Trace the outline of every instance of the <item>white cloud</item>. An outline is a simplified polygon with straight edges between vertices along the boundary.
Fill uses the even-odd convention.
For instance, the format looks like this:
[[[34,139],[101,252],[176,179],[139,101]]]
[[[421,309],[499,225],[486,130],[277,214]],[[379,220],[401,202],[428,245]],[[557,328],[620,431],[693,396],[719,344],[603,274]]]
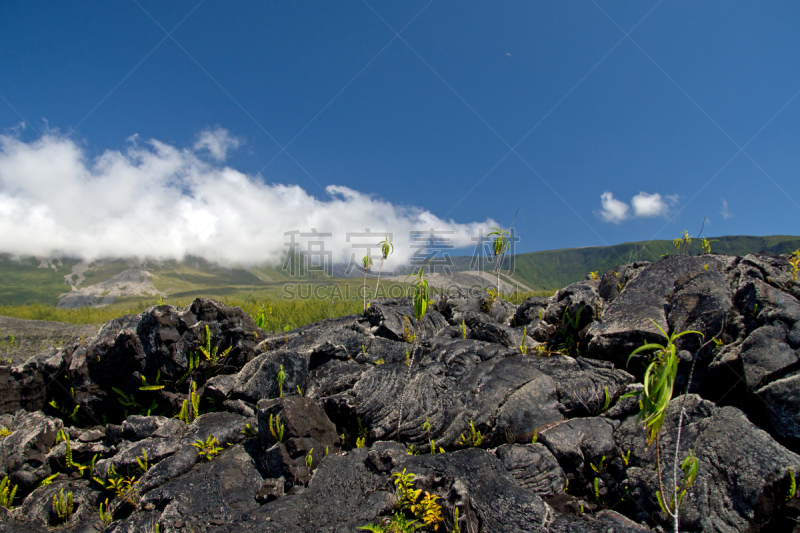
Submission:
[[[640,217],[653,217],[666,215],[669,209],[667,204],[659,193],[650,194],[642,192],[633,197],[631,201],[635,216]]]
[[[729,212],[728,203],[725,199],[722,199],[722,211],[719,213],[724,217],[722,218],[727,219],[733,217],[733,215]]]
[[[197,153],[203,150],[207,150],[214,159],[220,162],[225,160],[229,150],[235,150],[241,144],[241,140],[230,135],[226,129],[217,126],[215,129],[208,128],[204,130],[199,134],[198,139],[194,145],[194,149]]]
[[[38,139],[27,143],[14,134],[0,135],[0,252],[46,257],[60,255],[92,260],[104,257],[155,257],[181,259],[188,254],[225,264],[278,263],[287,247],[284,232],[317,230],[334,234],[324,242],[335,263],[346,262],[353,251],[353,242],[379,242],[387,231],[394,234],[395,260],[413,251],[408,232],[432,228],[455,232],[448,236],[456,247],[473,247],[471,239],[480,229],[498,225],[492,220],[463,224],[441,219],[422,208],[399,206],[344,186],[330,185],[321,199],[297,186],[263,182],[261,176],[250,177],[219,162],[240,142],[219,128],[202,132],[195,146],[183,149],[155,140],[143,141],[134,135],[125,151],[111,150],[91,160],[81,145],[51,130]],[[346,240],[347,232],[363,232],[368,227],[378,237]],[[356,249],[359,261],[365,250]],[[207,150],[212,159],[200,157]]]
[[[604,221],[618,223],[628,218],[629,206],[625,203],[613,198],[613,194],[610,192],[604,192],[601,196],[602,208],[598,213],[599,215]]]

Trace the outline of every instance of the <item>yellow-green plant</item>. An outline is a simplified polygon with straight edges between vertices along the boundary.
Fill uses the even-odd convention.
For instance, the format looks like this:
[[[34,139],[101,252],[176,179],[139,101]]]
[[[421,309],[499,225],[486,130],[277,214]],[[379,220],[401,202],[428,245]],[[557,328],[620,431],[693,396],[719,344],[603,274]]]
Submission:
[[[527,332],[527,326],[525,326],[523,332],[521,345],[520,346],[519,345],[520,351],[523,355],[527,355],[528,351],[528,347],[526,346]]]
[[[99,506],[99,514],[100,518],[104,525],[109,525],[113,521],[113,517],[109,509],[108,498],[106,498],[104,503],[102,501]],[[105,511],[104,508],[104,504],[105,502]]]
[[[403,320],[404,318],[403,329],[403,339],[412,345],[416,337],[410,325],[410,319],[408,315],[404,315]]]
[[[474,424],[472,420],[469,421],[471,430],[470,434],[465,437],[463,433],[460,435],[460,439],[459,444],[463,446],[471,446],[475,447],[480,446],[483,441],[483,436],[481,432],[475,428]]]
[[[711,253],[711,242],[717,242],[717,240],[709,240],[705,238],[703,238],[701,242],[701,246],[704,253],[708,254]]]
[[[464,318],[462,321],[460,327],[459,326],[462,336],[462,338],[465,339],[467,338],[467,329]]]
[[[692,239],[689,234],[688,230],[684,230],[682,237],[674,239],[673,243],[679,253],[680,249],[683,244],[684,250],[684,254],[688,256],[689,246],[691,245]]]
[[[367,308],[366,301],[366,296],[367,290],[366,279],[367,273],[373,264],[372,258],[367,253],[362,260],[362,264],[364,269],[364,279],[363,286],[364,292],[363,297],[364,307],[363,311],[365,315]]]
[[[258,435],[258,430],[250,425],[249,423],[246,423],[245,429],[240,432],[247,438],[251,438],[259,436]]]
[[[219,345],[211,347],[211,340],[212,336],[210,331],[210,327],[206,324],[205,329],[205,340],[199,347],[200,352],[202,353],[209,364],[209,367],[207,371],[207,376],[219,363],[220,359],[224,359],[229,353],[233,347],[233,345],[229,346],[221,355],[218,353]]]
[[[684,460],[681,466],[683,473],[683,479],[680,485],[676,486],[670,498],[664,498],[661,491],[656,491],[657,500],[662,511],[669,516],[673,517],[677,524],[677,517],[678,511],[688,490],[693,484],[698,473],[699,463],[697,459],[693,456],[692,449]]]
[[[454,521],[453,532],[451,533],[461,533],[460,525],[459,520],[459,508],[455,505],[454,512]]]
[[[189,424],[199,416],[199,409],[200,397],[196,392],[197,386],[196,382],[192,381],[190,396],[190,398],[183,401],[180,412],[175,417],[187,424]]]
[[[364,437],[357,437],[356,440],[356,447],[359,448],[365,447],[366,438]]]
[[[143,375],[141,376],[142,384],[139,388],[139,390],[144,391],[152,391],[164,389],[164,385],[159,383],[160,379],[160,371],[158,369],[154,384],[148,384],[145,376]]]
[[[629,466],[631,450],[629,450],[626,452],[621,454],[621,457],[625,465],[625,466]]]
[[[191,374],[195,370],[199,367],[200,357],[199,352],[193,351],[187,357],[187,369],[185,373],[175,382],[175,387],[176,387],[183,383]]]
[[[493,288],[487,290],[487,296],[485,296],[481,305],[481,309],[487,314],[491,312],[498,296],[498,290]]]
[[[98,454],[95,454],[89,464],[85,465],[75,462],[73,458],[71,444],[70,436],[68,432],[64,431],[64,429],[60,429],[56,438],[56,443],[57,443],[64,439],[66,448],[65,455],[66,466],[68,467],[77,469],[81,475],[88,469],[89,478],[91,477]]]
[[[396,504],[397,510],[387,528],[372,524],[358,528],[358,529],[381,533],[403,533],[416,531],[424,527],[432,527],[437,531],[440,524],[444,523],[441,506],[437,502],[438,496],[425,492],[425,496],[421,500],[422,490],[414,488],[413,484],[415,475],[405,470],[392,474],[396,489]],[[405,515],[405,511],[413,514],[415,519],[410,521]]]
[[[661,472],[659,433],[663,424],[665,413],[671,399],[677,373],[678,360],[676,351],[675,340],[687,334],[697,334],[703,337],[703,333],[696,331],[686,331],[669,335],[651,319],[667,340],[665,345],[653,343],[646,344],[633,351],[628,359],[628,363],[635,354],[645,351],[652,351],[651,358],[644,377],[644,389],[627,393],[622,397],[640,396],[640,411],[638,419],[646,428],[646,446],[656,442],[656,465],[659,485],[659,489],[656,493],[659,505],[666,515],[673,519],[674,529],[677,533],[679,525],[679,509],[687,490],[693,484],[697,474],[699,463],[690,450],[689,456],[682,461],[683,480],[679,486],[677,479],[677,468],[680,439],[680,430],[683,418],[683,406],[679,419],[673,472],[672,495],[667,500],[663,497],[665,493]]]
[[[149,470],[150,466],[148,461],[147,454],[145,448],[142,448],[143,456],[141,458],[137,456],[137,461],[141,474],[145,473]]]
[[[380,280],[383,265],[389,254],[393,252],[393,244],[389,240],[388,235],[387,234],[385,240],[380,242],[381,248],[381,260],[376,287],[375,296],[377,299]]]
[[[278,373],[277,377],[277,381],[279,389],[279,397],[283,397],[283,385],[285,381],[285,373],[282,365],[280,365],[279,373]]]
[[[788,469],[789,479],[789,488],[786,497],[786,501],[788,501],[795,497],[796,493],[796,480],[794,472],[791,468]],[[2,489],[2,484],[0,484],[0,489]],[[0,502],[1,504],[1,499]]]
[[[209,436],[205,441],[199,440],[192,444],[199,449],[199,455],[210,461],[224,449],[218,445],[220,444],[215,436]]]
[[[140,482],[133,476],[126,477],[116,472],[115,468],[112,464],[108,470],[105,483],[97,476],[92,478],[105,489],[115,492],[117,496],[133,506],[137,505],[139,501],[139,494],[137,484]]]
[[[13,510],[13,500],[18,487],[16,484],[12,489],[10,486],[10,482],[7,475],[0,483],[0,506],[4,507],[9,510]]]
[[[794,252],[793,252],[789,260],[791,267],[792,277],[793,281],[798,281],[798,275],[800,272],[800,249]]]
[[[58,472],[55,473],[50,476],[49,476],[42,480],[37,484],[37,488],[39,488],[48,485],[57,477],[58,477]]]
[[[271,433],[273,437],[278,442],[282,442],[284,437],[285,426],[280,421],[280,414],[276,415],[273,419],[273,414],[270,414],[269,423],[269,428]]]
[[[53,502],[53,509],[58,518],[62,521],[66,521],[73,512],[74,511],[73,500],[73,494],[70,490],[65,498],[64,493],[64,489],[61,489],[58,494],[54,495]]]
[[[4,426],[0,425],[0,441],[1,441],[6,437],[11,434],[12,431]]]
[[[305,462],[308,469],[310,471],[312,470],[313,458],[312,451],[313,453],[313,448],[311,448],[305,458]]]
[[[531,444],[536,444],[538,440],[538,428],[534,430],[534,434],[531,441]]]
[[[599,271],[594,271],[590,272],[591,281],[596,281],[599,279],[598,272]]]
[[[510,233],[502,228],[491,228],[489,229],[494,230],[487,234],[487,238],[493,236],[495,237],[492,247],[496,263],[496,275],[497,279],[496,284],[496,290],[499,294],[500,288],[500,273],[503,260],[509,245],[509,241]]]
[[[644,389],[627,393],[624,397],[641,395],[639,421],[643,423],[647,429],[647,442],[648,446],[655,440],[663,423],[665,413],[671,399],[677,374],[678,360],[675,343],[678,338],[690,334],[704,335],[699,331],[686,331],[669,335],[656,322],[651,319],[653,323],[661,332],[667,340],[666,345],[651,343],[646,344],[634,350],[628,358],[628,365],[633,356],[641,352],[652,351],[650,362],[646,370],[644,378]]]

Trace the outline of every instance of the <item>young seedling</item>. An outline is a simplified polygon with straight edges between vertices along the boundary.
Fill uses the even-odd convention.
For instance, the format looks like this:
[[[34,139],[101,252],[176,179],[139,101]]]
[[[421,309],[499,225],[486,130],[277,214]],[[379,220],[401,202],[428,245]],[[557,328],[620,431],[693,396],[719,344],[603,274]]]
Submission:
[[[792,280],[797,282],[798,278],[798,274],[800,273],[800,250],[796,250],[798,251],[793,252],[789,260],[791,266]]]
[[[527,355],[528,351],[528,347],[526,346],[527,332],[527,326],[525,326],[523,332],[521,345],[519,346],[521,354],[526,355]]]
[[[285,381],[285,373],[282,365],[280,365],[279,373],[278,373],[277,377],[277,381],[279,389],[279,397],[283,397],[283,385]]]
[[[412,299],[414,307],[416,322],[416,332],[412,346],[415,355],[409,356],[407,351],[408,362],[408,366],[401,396],[400,406],[398,410],[398,418],[397,437],[399,441],[402,418],[402,412],[406,388],[416,352],[414,344],[419,339],[421,324],[428,307],[431,304],[428,281],[424,279],[424,270],[430,258],[423,263],[417,275],[418,279],[414,282],[414,291]],[[415,274],[411,274],[405,278],[407,279]]]
[[[366,295],[367,291],[366,284],[366,279],[367,273],[373,264],[373,261],[369,255],[370,254],[366,254],[362,260],[362,264],[364,269],[364,285],[363,283],[364,292],[363,296],[364,302],[364,307],[363,311],[365,315],[366,313],[367,306],[366,301]]]
[[[710,254],[711,252],[711,242],[717,242],[717,240],[709,240],[705,238],[703,238],[701,242],[701,246],[704,253],[706,254]]]
[[[215,455],[219,454],[224,449],[218,445],[220,444],[215,436],[209,436],[206,441],[198,440],[195,443],[191,444],[199,449],[199,455],[209,461],[213,459]]]
[[[279,442],[283,442],[285,427],[280,421],[280,414],[276,415],[274,419],[272,414],[270,414],[269,423],[269,428],[272,435],[275,440]]]
[[[16,484],[12,489],[10,486],[9,478],[5,477],[1,483],[0,481],[0,506],[4,507],[9,510],[9,511],[13,509],[13,500],[18,487]]]
[[[100,518],[104,525],[109,525],[113,521],[113,517],[109,509],[108,498],[105,498],[105,511],[104,508],[104,504],[102,501],[99,506],[99,514]]]
[[[673,519],[675,533],[679,531],[679,509],[687,490],[693,483],[697,475],[699,463],[690,450],[689,456],[682,461],[683,480],[680,486],[677,481],[678,457],[680,446],[680,438],[684,409],[681,404],[678,426],[673,473],[673,489],[671,498],[667,499],[663,497],[665,493],[661,472],[659,434],[667,408],[671,399],[677,372],[678,361],[675,340],[687,334],[697,334],[703,337],[703,333],[696,331],[686,331],[669,335],[653,321],[667,341],[666,346],[654,343],[646,344],[633,351],[629,357],[628,362],[638,352],[655,350],[651,355],[651,359],[645,373],[643,390],[626,393],[622,398],[640,395],[640,411],[638,420],[644,424],[647,432],[646,446],[656,442],[656,465],[660,490],[656,493],[659,505],[666,515]],[[691,383],[695,360],[693,362],[687,383]]]
[[[381,260],[376,287],[375,296],[378,297],[378,292],[380,280],[382,269],[384,262],[393,251],[393,245],[390,241],[387,234],[385,240],[380,242],[381,248]]]
[[[476,447],[480,446],[483,441],[483,436],[481,432],[475,428],[474,424],[472,420],[470,420],[471,433],[465,437],[463,433],[460,435],[460,439],[459,444],[463,446],[469,446]]]
[[[60,521],[65,522],[74,511],[73,500],[73,494],[70,490],[65,498],[64,491],[62,488],[58,494],[54,495],[53,502],[53,509]]]

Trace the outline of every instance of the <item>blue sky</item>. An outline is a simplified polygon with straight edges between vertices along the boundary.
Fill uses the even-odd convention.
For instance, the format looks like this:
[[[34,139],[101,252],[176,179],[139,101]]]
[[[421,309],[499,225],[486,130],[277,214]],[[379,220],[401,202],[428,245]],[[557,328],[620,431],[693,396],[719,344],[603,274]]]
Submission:
[[[507,226],[519,206],[517,252],[675,238],[685,229],[696,235],[705,215],[707,236],[797,234],[800,215],[800,6],[797,2],[663,1],[468,2],[445,0],[307,2],[123,1],[108,3],[58,3],[28,0],[0,4],[0,200],[1,250],[22,253],[178,255],[187,252],[246,261],[279,256],[286,231],[331,231],[345,256],[344,232],[394,230],[397,243],[407,248],[407,231],[432,226],[454,231],[453,241],[466,250],[472,233],[495,222]]]

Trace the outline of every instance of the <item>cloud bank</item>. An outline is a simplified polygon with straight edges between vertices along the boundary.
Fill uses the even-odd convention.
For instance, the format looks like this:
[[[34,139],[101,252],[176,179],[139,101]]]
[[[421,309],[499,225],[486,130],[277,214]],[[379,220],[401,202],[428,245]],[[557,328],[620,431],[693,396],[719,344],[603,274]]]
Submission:
[[[331,237],[321,238],[334,263],[347,263],[354,252],[359,262],[365,251],[353,244],[381,241],[385,232],[393,233],[396,262],[413,251],[410,231],[434,229],[454,232],[446,236],[455,247],[472,247],[480,229],[497,225],[493,220],[463,224],[441,219],[422,208],[396,205],[343,186],[329,185],[320,199],[296,185],[265,183],[260,176],[248,176],[223,164],[228,153],[242,143],[222,128],[203,130],[191,148],[180,148],[152,139],[145,142],[133,135],[124,151],[110,150],[91,160],[81,145],[55,131],[48,131],[38,139],[26,143],[14,131],[0,136],[0,252],[22,255],[78,257],[89,261],[106,257],[132,257],[182,260],[188,254],[226,265],[279,264],[291,238],[283,234],[291,231],[332,233]],[[369,238],[353,237],[347,242],[347,233],[362,232],[367,228],[378,235]]]
[[[608,222],[619,223],[632,217],[644,218],[666,216],[669,212],[670,206],[678,203],[678,194],[664,197],[658,193],[649,194],[641,191],[631,199],[631,205],[614,198],[611,192],[606,191],[601,196],[601,209],[595,212],[602,220]]]

